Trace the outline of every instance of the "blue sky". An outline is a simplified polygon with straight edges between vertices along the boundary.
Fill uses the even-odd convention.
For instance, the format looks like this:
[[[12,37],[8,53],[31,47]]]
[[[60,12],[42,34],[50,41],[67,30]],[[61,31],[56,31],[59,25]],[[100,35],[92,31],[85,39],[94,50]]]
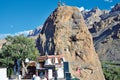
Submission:
[[[31,30],[39,26],[40,25],[42,25],[47,18],[52,12],[56,7],[57,9],[57,3],[59,0],[0,0],[0,34],[12,34],[23,31],[30,30]],[[110,7],[114,5],[119,2],[120,2],[120,0],[61,0],[63,2],[67,5],[81,7],[83,6],[85,9],[90,9],[94,7],[99,7],[101,9],[110,9]]]

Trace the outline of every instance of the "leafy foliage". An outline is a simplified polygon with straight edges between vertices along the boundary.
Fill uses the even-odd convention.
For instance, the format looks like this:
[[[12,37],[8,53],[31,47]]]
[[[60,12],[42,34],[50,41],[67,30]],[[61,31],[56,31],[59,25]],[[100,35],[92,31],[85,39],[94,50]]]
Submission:
[[[102,62],[104,75],[105,75],[106,80],[120,80],[120,63],[118,62],[110,62],[106,61],[108,62]]]
[[[21,59],[23,61],[27,58],[29,58],[31,60],[35,60],[37,55],[40,55],[36,53],[38,53],[38,52],[36,48],[35,49],[35,44],[34,40],[28,38],[23,36],[24,35],[19,35],[21,36],[16,36],[14,37],[8,36],[6,39],[7,42],[4,44],[3,45],[3,46],[0,52],[0,65],[1,63],[0,67],[6,67],[10,69],[13,68],[14,64],[14,60],[17,59]]]

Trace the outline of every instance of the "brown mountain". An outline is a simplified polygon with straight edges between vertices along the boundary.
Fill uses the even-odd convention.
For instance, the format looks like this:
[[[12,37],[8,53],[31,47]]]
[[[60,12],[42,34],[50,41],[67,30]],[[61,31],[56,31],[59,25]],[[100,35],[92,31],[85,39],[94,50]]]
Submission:
[[[47,54],[51,55],[56,53],[58,54],[62,54],[65,56],[66,62],[67,60],[70,64],[70,72],[73,74],[71,75],[79,78],[79,79],[84,80],[104,80],[103,72],[102,71],[100,62],[98,57],[95,51],[93,43],[92,37],[86,25],[85,24],[84,20],[81,13],[79,11],[76,7],[65,6],[61,6],[56,9],[55,10],[48,18],[44,24],[41,32],[37,40],[37,46],[42,56],[43,55]],[[78,67],[82,68],[81,69],[81,74],[78,75],[75,69]]]
[[[94,41],[95,48],[98,54],[100,59],[102,60],[113,61],[120,61],[120,47],[119,49],[120,43],[120,3],[119,3],[115,5],[109,13],[100,15],[101,19],[99,22],[95,22],[93,25],[93,26],[90,30],[91,34],[92,33]]]

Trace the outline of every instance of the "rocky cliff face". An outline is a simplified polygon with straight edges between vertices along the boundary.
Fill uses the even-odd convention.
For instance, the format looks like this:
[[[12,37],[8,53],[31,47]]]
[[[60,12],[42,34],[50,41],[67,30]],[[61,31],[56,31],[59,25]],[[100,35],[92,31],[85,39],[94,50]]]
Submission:
[[[41,32],[43,26],[42,25],[29,32],[28,37],[33,36],[35,36],[39,35],[40,31]]]
[[[91,34],[92,33],[94,41],[95,48],[98,54],[99,54],[99,58],[102,60],[118,61],[120,61],[120,47],[119,49],[120,43],[120,3],[119,3],[114,6],[116,7],[113,7],[113,8],[109,13],[101,15],[101,19],[100,21],[93,24],[93,28],[90,29]]]
[[[41,31],[43,26],[42,25],[29,32],[28,37],[31,38],[32,38],[36,40],[38,36]]]
[[[85,20],[85,22],[89,29],[93,27],[93,25],[101,20],[101,15],[103,15],[109,13],[109,11],[105,10],[100,10],[100,9],[96,7],[97,8],[94,8],[89,11],[84,11],[86,10],[82,11],[82,14]]]
[[[112,8],[111,12],[120,11],[120,3],[118,3]]]
[[[78,79],[85,80],[104,80],[104,77],[102,71],[100,62],[98,57],[96,53],[94,48],[93,43],[92,37],[86,25],[85,24],[84,20],[81,14],[77,8],[68,6],[60,6],[50,15],[46,21],[43,26],[43,28],[41,32],[38,37],[37,42],[37,46],[41,54],[42,55],[46,54],[46,53],[50,55],[53,54],[63,54],[65,57],[66,61],[69,61],[70,65],[70,72],[73,74],[71,75],[80,78]],[[76,70],[77,67],[80,67],[81,69],[81,73],[77,73]]]

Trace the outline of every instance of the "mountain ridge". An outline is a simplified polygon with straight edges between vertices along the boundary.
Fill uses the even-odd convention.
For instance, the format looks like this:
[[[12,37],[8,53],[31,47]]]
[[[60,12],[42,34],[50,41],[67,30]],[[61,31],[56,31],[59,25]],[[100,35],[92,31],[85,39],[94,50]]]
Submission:
[[[118,61],[120,60],[119,57],[120,57],[119,53],[120,51],[118,45],[119,45],[120,35],[120,5],[119,3],[115,5],[111,10],[110,12],[109,10],[109,13],[101,15],[101,20],[98,22],[93,23],[93,25],[91,26],[93,26],[90,30],[91,34],[92,33],[94,41],[95,48],[97,52],[99,55],[100,60],[114,61]],[[117,43],[119,44],[116,44]]]

